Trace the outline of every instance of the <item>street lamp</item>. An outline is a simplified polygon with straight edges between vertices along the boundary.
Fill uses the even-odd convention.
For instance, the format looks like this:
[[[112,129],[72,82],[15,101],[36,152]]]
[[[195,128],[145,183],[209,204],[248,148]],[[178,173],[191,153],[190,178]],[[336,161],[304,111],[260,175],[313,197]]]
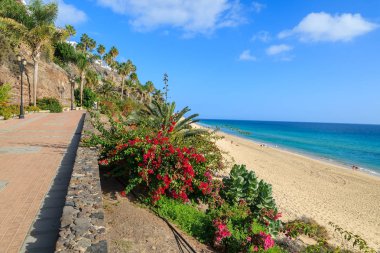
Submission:
[[[20,105],[20,110],[19,119],[24,119],[24,113],[23,96],[23,73],[25,69],[27,62],[21,55],[17,55],[17,60],[19,64],[21,79],[21,88]]]
[[[72,76],[69,81],[70,81],[71,87],[71,110],[74,110],[74,103],[73,105],[74,101],[73,103],[74,97],[74,92],[75,80]]]

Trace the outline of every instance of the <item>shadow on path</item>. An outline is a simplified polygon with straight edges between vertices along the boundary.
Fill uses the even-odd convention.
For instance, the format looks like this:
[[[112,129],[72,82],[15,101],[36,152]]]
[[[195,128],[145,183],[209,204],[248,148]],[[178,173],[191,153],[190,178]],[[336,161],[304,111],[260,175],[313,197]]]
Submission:
[[[84,122],[85,114],[83,114],[80,120],[74,135],[57,171],[57,173],[51,185],[51,187],[44,199],[39,212],[32,226],[31,227],[20,252],[37,253],[47,253],[54,252],[56,244],[59,234],[59,230],[61,222],[60,219],[62,215],[63,209],[74,164]]]

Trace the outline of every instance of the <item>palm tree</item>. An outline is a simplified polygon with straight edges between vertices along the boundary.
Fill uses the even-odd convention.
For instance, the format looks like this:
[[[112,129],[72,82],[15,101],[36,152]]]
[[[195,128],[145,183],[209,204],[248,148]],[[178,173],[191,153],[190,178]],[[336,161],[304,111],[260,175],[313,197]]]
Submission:
[[[104,54],[106,49],[104,45],[100,44],[99,43],[97,50],[98,53],[101,59],[102,59],[102,58]]]
[[[82,52],[88,53],[93,51],[96,46],[96,41],[88,36],[87,34],[82,34],[81,38],[80,39],[80,43],[78,45]]]
[[[172,127],[170,134],[173,138],[182,137],[186,137],[203,134],[207,132],[207,130],[201,129],[193,129],[191,124],[195,123],[199,121],[198,114],[193,114],[185,118],[185,114],[191,110],[187,107],[183,108],[183,109],[176,113],[175,112],[175,108],[176,106],[174,102],[170,104],[164,103],[160,103],[156,101],[152,101],[152,103],[148,105],[136,115],[131,115],[131,120],[137,123],[143,122],[150,124],[151,127],[156,129],[162,127],[167,130]]]
[[[145,85],[145,90],[147,91],[148,95],[148,102],[151,103],[151,95],[152,93],[155,89],[153,82],[149,81],[147,81]]]
[[[53,52],[52,43],[56,40],[62,39],[63,30],[60,31],[56,29],[54,25],[58,12],[58,7],[56,3],[51,3],[45,4],[40,0],[31,0],[29,4],[25,9],[25,15],[20,15],[20,17],[14,16],[0,16],[0,29],[5,32],[10,32],[31,49],[31,56],[34,64],[33,85],[33,104],[36,105],[37,95],[39,66],[40,58],[43,51],[49,52]]]
[[[118,74],[122,76],[121,89],[121,98],[123,98],[124,94],[124,84],[126,76],[129,76],[132,72],[136,71],[136,67],[133,64],[131,60],[126,61],[128,62],[121,63],[118,69]]]
[[[112,46],[109,52],[109,53],[112,57],[113,61],[119,54],[119,52],[117,48],[113,46]]]
[[[104,54],[103,59],[106,63],[106,64],[110,66],[111,65],[113,60],[111,55],[109,53],[105,53],[107,54]]]
[[[86,85],[91,85],[91,89],[97,88],[99,84],[99,80],[100,81],[98,73],[95,71],[88,69],[85,74],[85,77]]]
[[[129,76],[131,87],[132,85],[132,91],[136,94],[134,94],[136,99],[137,96],[136,91],[138,91],[138,84],[139,82],[137,74],[134,72],[132,72]]]
[[[65,29],[67,33],[67,37],[70,38],[71,36],[75,36],[76,35],[76,31],[74,27],[71,25],[67,25],[66,24]]]

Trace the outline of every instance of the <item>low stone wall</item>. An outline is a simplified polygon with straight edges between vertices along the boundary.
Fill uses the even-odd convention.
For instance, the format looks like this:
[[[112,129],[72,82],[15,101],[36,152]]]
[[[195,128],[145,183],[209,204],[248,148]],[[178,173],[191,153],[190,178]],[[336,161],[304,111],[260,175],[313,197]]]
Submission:
[[[84,147],[80,145],[78,149],[73,171],[68,190],[61,220],[61,226],[58,240],[56,246],[56,252],[88,252],[107,253],[107,244],[105,236],[104,211],[103,209],[102,196],[97,159],[98,154],[96,148]],[[86,137],[84,131],[94,131],[93,127],[90,122],[90,116],[87,112],[85,119],[81,140]]]

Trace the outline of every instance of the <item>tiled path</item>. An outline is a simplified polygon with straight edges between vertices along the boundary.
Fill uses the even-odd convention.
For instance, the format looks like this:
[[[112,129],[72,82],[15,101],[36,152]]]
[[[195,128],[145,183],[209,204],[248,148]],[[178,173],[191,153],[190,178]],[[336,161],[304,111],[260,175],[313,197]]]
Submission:
[[[0,253],[18,253],[20,250],[31,226],[36,218],[45,196],[48,192],[59,167],[75,134],[80,133],[81,129],[77,129],[84,113],[83,111],[73,111],[56,114],[44,114],[46,113],[27,115],[24,120],[17,119],[6,121],[0,121],[0,234]]]

